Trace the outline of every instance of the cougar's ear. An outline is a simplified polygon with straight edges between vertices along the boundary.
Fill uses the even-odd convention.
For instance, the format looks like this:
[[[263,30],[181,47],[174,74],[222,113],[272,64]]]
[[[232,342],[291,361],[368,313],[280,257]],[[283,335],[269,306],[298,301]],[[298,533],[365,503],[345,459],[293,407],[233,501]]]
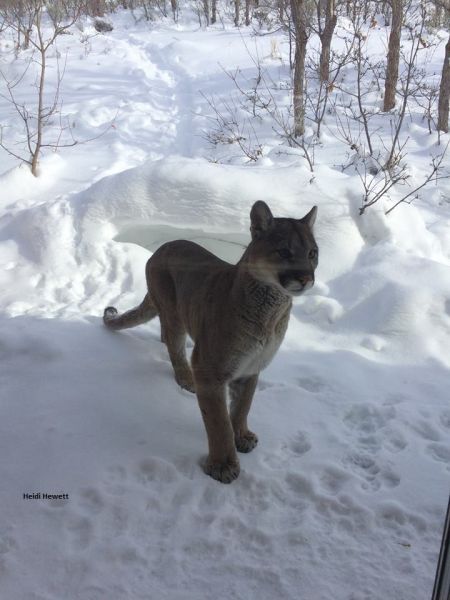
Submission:
[[[315,206],[300,220],[303,222],[307,224],[310,228],[312,230],[316,219],[318,210],[317,206]]]
[[[266,231],[271,227],[273,220],[273,216],[268,206],[265,202],[261,201],[257,201],[252,207],[250,214],[251,225],[250,229],[252,237],[252,239],[257,239]]]

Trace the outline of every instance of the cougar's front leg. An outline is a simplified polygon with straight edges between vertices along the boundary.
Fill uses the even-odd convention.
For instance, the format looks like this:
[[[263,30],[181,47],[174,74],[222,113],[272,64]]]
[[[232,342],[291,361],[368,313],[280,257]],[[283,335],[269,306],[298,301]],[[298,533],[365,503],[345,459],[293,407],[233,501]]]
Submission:
[[[197,397],[208,437],[209,453],[207,460],[204,466],[204,472],[222,483],[229,483],[238,477],[240,469],[235,447],[233,430],[227,408],[225,384],[219,384],[202,380],[196,376],[196,372],[194,367],[195,384]]]
[[[252,376],[238,379],[230,382],[229,387],[231,399],[230,408],[230,414],[234,433],[236,449],[240,452],[247,453],[254,449],[258,442],[258,436],[248,429],[247,418],[258,380],[258,374]]]

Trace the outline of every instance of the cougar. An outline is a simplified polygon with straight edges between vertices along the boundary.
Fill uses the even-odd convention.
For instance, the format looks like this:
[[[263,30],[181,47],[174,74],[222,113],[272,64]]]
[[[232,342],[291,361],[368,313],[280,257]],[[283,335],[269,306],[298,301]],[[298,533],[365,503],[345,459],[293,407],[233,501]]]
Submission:
[[[164,243],[148,260],[146,267],[147,294],[139,306],[121,314],[113,307],[105,307],[103,321],[108,328],[118,330],[142,324],[158,315],[161,323],[161,340],[166,343],[177,383],[184,389],[196,393],[208,438],[209,454],[204,465],[204,472],[222,483],[229,483],[239,476],[240,466],[236,451],[246,453],[254,449],[258,442],[257,435],[248,428],[247,418],[260,372],[269,364],[283,340],[288,324],[293,298],[314,286],[314,271],[318,264],[318,248],[313,235],[313,226],[317,212],[316,205],[302,219],[274,218],[266,203],[257,200],[250,211],[251,241],[237,265],[229,264],[195,243],[183,240]],[[190,366],[186,358],[185,342],[187,333],[194,343]],[[231,400],[229,411],[227,407],[228,394]]]

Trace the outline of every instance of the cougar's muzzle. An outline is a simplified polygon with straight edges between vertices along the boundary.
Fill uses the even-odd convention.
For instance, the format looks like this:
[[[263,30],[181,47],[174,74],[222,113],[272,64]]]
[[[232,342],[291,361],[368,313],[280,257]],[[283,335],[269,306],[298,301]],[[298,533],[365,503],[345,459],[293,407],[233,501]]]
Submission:
[[[279,280],[282,287],[289,293],[293,295],[298,295],[313,287],[314,283],[314,274],[310,272],[299,271],[295,270],[287,270],[279,274]]]

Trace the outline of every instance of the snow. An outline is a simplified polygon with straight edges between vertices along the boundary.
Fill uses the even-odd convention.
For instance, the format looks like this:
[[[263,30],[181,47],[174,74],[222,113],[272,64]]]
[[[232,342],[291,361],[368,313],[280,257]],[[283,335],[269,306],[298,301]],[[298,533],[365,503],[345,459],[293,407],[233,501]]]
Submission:
[[[136,23],[126,10],[111,16],[114,31],[96,37],[90,20],[62,40],[58,51],[68,56],[61,94],[78,139],[92,141],[42,155],[39,179],[5,153],[1,153],[0,314],[1,395],[0,408],[0,471],[1,475],[0,572],[4,597],[39,600],[124,598],[199,599],[236,598],[338,600],[425,599],[431,592],[449,488],[450,460],[450,407],[448,402],[450,319],[450,232],[448,212],[449,182],[444,179],[408,207],[405,203],[386,216],[396,197],[379,203],[361,215],[358,174],[339,168],[345,153],[327,132],[313,176],[301,154],[278,144],[268,126],[261,136],[267,151],[258,163],[247,164],[233,147],[211,149],[203,135],[212,110],[200,92],[220,98],[235,94],[234,85],[223,69],[242,69],[254,77],[253,48],[279,78],[288,66],[271,52],[273,38],[286,62],[286,43],[280,32],[255,39],[249,31],[215,27],[200,31],[194,21]],[[157,322],[115,334],[104,329],[101,319],[103,308],[113,303],[121,310],[137,305],[145,294],[144,266],[151,252],[169,239],[192,239],[234,263],[249,240],[249,209],[256,199],[265,199],[276,216],[302,217],[314,204],[320,208],[315,228],[321,256],[314,289],[295,302],[286,339],[271,365],[262,373],[249,419],[261,442],[252,454],[241,456],[241,475],[228,487],[205,476],[200,467],[208,446],[195,397],[177,387]],[[437,138],[428,134],[426,124],[417,119],[411,124],[413,179],[421,181]],[[8,104],[0,98],[8,139],[19,139],[22,134]],[[20,69],[7,39],[2,38],[1,61],[11,69]],[[68,500],[24,500],[23,493],[68,493]],[[382,55],[385,32],[371,32],[371,49]],[[429,65],[437,73],[441,57],[436,50]]]

